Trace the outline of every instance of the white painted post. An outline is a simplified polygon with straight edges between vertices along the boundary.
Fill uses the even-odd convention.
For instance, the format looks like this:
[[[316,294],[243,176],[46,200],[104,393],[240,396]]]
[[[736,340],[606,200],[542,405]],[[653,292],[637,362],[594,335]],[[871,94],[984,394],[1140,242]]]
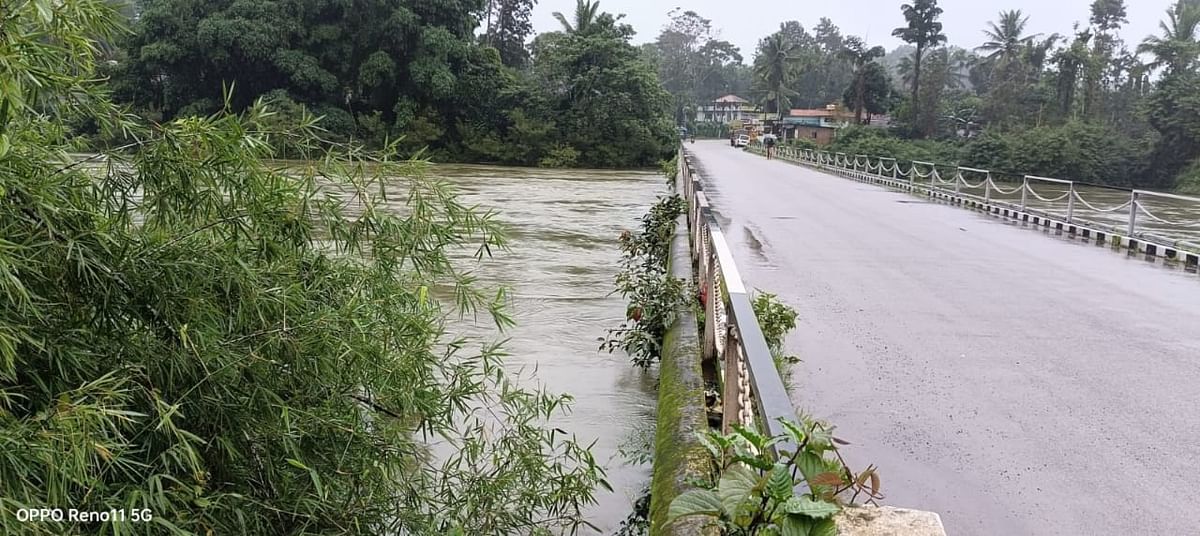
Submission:
[[[1026,211],[1027,203],[1027,199],[1029,187],[1029,181],[1027,176],[1023,180],[1021,202],[1021,211],[1024,212]]]
[[[991,205],[991,188],[992,178],[989,171],[985,178],[985,204]]]
[[[1076,192],[1074,182],[1070,182],[1069,187],[1068,200],[1066,217],[1067,223],[1073,223],[1073,215]]]
[[[1136,221],[1139,199],[1139,191],[1134,190],[1131,195],[1128,230],[1128,236],[1133,237],[1135,236],[1136,225]]]
[[[955,177],[955,196],[961,200],[961,188],[962,184],[965,180],[962,175],[961,170],[957,170]]]

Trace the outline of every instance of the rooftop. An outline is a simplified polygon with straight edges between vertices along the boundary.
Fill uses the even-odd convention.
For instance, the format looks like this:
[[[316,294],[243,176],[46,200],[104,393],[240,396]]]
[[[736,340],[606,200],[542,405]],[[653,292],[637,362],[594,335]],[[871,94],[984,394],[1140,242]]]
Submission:
[[[751,102],[747,100],[732,94],[726,95],[716,99],[714,102],[721,103],[747,103]]]
[[[789,117],[833,117],[838,115],[836,111],[824,109],[792,109],[789,113]]]

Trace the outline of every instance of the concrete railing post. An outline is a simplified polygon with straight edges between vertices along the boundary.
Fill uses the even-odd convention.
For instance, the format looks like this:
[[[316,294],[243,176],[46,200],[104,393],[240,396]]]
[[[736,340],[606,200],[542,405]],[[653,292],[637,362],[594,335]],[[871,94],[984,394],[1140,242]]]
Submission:
[[[1076,195],[1075,182],[1070,182],[1069,187],[1067,208],[1066,219],[1067,223],[1073,223],[1073,215]]]
[[[1135,189],[1131,194],[1128,229],[1127,235],[1131,237],[1135,236],[1136,226],[1136,220],[1139,202],[1139,192]]]
[[[713,288],[720,284],[716,279],[714,253],[706,250],[704,257],[703,277],[702,286],[705,290],[705,301],[704,308],[705,312],[704,333],[702,347],[702,359],[706,361],[714,360],[717,354],[716,339],[716,311],[715,302],[718,297]]]
[[[1021,203],[1020,207],[1022,212],[1026,212],[1029,187],[1029,181],[1028,177],[1024,177],[1021,192]]]
[[[989,171],[985,178],[985,203],[990,205],[991,201],[991,187],[992,179]]]
[[[724,383],[723,389],[722,404],[723,421],[722,425],[723,433],[727,434],[733,432],[732,426],[743,424],[741,417],[743,396],[742,390],[743,376],[740,364],[739,353],[736,349],[737,342],[732,336],[732,329],[727,329],[722,333],[717,335],[725,337],[725,346],[726,350],[723,357]]]

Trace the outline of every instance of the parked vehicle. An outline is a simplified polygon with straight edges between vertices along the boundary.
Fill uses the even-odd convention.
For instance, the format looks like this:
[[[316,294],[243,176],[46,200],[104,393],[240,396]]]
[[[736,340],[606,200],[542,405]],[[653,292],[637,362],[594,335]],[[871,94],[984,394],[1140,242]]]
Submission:
[[[742,147],[746,145],[738,145],[738,140],[743,137],[749,138],[749,132],[744,129],[741,129],[730,132],[730,143],[731,147]]]
[[[737,137],[735,143],[735,147],[747,147],[750,143],[750,137],[747,135],[741,135]]]

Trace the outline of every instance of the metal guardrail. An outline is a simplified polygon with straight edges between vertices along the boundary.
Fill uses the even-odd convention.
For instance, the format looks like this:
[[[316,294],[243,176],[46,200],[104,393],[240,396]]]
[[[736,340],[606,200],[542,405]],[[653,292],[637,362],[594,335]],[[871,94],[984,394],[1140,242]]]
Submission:
[[[702,347],[703,359],[716,364],[722,381],[722,428],[727,434],[734,425],[742,425],[773,436],[784,435],[785,431],[779,420],[795,421],[797,416],[758,323],[748,294],[722,230],[705,195],[700,175],[696,172],[685,150],[680,152],[679,171],[683,175],[684,197],[687,204],[687,219],[692,241],[692,258],[697,270],[697,285],[701,290],[704,301],[705,320]],[[785,442],[776,445],[780,449],[794,451],[796,445]]]
[[[934,162],[912,161],[905,171],[894,158],[855,155],[850,157],[845,154],[788,147],[777,148],[779,157],[845,173],[864,175],[877,179],[888,179],[906,186],[909,191],[933,191],[951,194],[959,199],[968,198],[980,200],[989,205],[1002,206],[1023,212],[1064,218],[1067,223],[1079,224],[1124,234],[1129,237],[1156,243],[1165,247],[1178,248],[1200,253],[1200,243],[1163,237],[1139,224],[1143,219],[1169,226],[1190,227],[1192,232],[1200,232],[1200,221],[1181,222],[1173,221],[1152,212],[1147,203],[1148,199],[1167,200],[1189,204],[1200,212],[1200,198],[1138,189],[1127,190],[1129,198],[1121,204],[1101,208],[1084,198],[1078,188],[1085,183],[1026,174],[1013,188],[1006,188],[996,181],[989,170],[959,166],[941,166],[945,169],[954,168],[951,178],[944,178]],[[1128,221],[1122,228],[1106,223],[1080,218],[1080,205],[1095,213],[1125,213]],[[1031,208],[1030,203],[1034,200],[1046,203],[1066,202],[1064,214],[1053,214]],[[1034,186],[1040,183],[1066,189],[1060,195],[1049,197],[1041,195]],[[995,194],[1020,195],[1019,203],[996,199]],[[967,190],[984,190],[982,195],[971,194]],[[972,182],[967,176],[979,177],[978,182]]]

